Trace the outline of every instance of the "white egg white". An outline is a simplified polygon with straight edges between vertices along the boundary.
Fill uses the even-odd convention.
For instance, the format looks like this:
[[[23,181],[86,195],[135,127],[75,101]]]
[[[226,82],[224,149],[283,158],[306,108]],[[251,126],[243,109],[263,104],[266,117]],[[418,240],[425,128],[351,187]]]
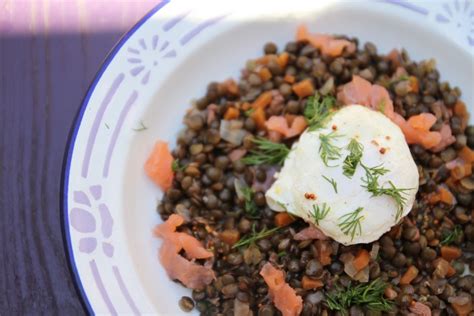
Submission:
[[[351,105],[343,108],[334,114],[324,128],[313,131],[306,130],[294,145],[273,185],[266,193],[267,204],[275,211],[286,211],[311,223],[316,224],[311,214],[314,206],[326,204],[331,210],[317,225],[326,235],[345,245],[371,242],[377,239],[411,211],[419,185],[419,176],[417,167],[411,155],[403,134],[397,125],[380,113],[359,105]],[[367,167],[382,166],[390,171],[379,178],[379,183],[386,188],[390,181],[398,188],[409,188],[404,194],[406,198],[401,217],[397,218],[398,206],[392,197],[384,195],[375,197],[362,186],[365,171],[359,164],[352,179],[343,174],[343,161],[349,153],[347,146],[353,137],[364,146],[361,162]],[[332,144],[341,148],[339,159],[330,161],[327,167],[321,159],[319,150],[321,142],[319,138],[320,134],[326,135],[332,132],[338,133],[339,137],[331,140]],[[344,234],[341,228],[342,216],[355,211],[359,207],[364,208],[360,213],[364,218],[360,221],[361,232],[354,235]],[[337,185],[337,193],[332,185],[323,176],[334,181]]]

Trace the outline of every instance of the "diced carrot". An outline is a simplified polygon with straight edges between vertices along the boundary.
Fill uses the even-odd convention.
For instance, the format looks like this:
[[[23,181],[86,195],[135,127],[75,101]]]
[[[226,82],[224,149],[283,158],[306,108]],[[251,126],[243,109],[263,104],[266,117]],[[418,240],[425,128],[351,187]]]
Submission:
[[[317,240],[316,243],[316,248],[318,256],[317,256],[321,264],[324,266],[331,264],[332,260],[331,259],[332,252],[332,248],[329,242],[324,240]]]
[[[270,91],[266,91],[259,95],[259,96],[252,104],[252,108],[257,109],[257,108],[261,108],[263,109],[265,108],[271,103],[272,99],[272,92]]]
[[[231,246],[235,244],[240,238],[240,234],[238,230],[234,229],[229,229],[222,231],[219,235],[219,239],[223,241],[225,243]]]
[[[460,158],[467,162],[468,163],[474,163],[474,150],[473,150],[466,146],[464,146],[458,153],[459,158]]]
[[[407,285],[411,283],[418,275],[419,271],[415,266],[411,265],[412,266],[409,266],[407,270],[402,276],[400,280],[400,284],[403,285]]]
[[[283,52],[283,53],[279,55],[277,61],[279,65],[281,68],[285,68],[288,63],[289,58],[289,54],[287,52]]]
[[[284,77],[284,81],[290,84],[293,84],[295,82],[296,78],[292,75],[286,74]]]
[[[251,113],[250,117],[254,120],[256,124],[259,129],[264,129],[265,127],[266,118],[264,108],[262,107],[258,107]]]
[[[467,126],[469,119],[469,114],[466,107],[465,103],[459,100],[458,100],[454,107],[454,114],[459,117],[461,118],[461,130],[464,131]]]
[[[446,276],[449,277],[450,277],[456,274],[456,271],[453,266],[449,264],[448,269]]]
[[[272,74],[271,73],[268,69],[269,68],[264,67],[260,69],[259,74],[260,78],[265,82],[272,78]]]
[[[162,141],[158,141],[155,145],[152,152],[149,157],[144,166],[147,176],[152,180],[164,191],[165,191],[171,187],[174,175],[172,168],[173,158],[170,151],[167,143]]]
[[[356,270],[359,271],[360,271],[365,268],[369,264],[370,260],[370,256],[368,251],[364,249],[360,249],[353,261],[353,265]]]
[[[323,287],[324,285],[322,281],[320,280],[311,278],[307,276],[303,276],[301,283],[303,289],[306,290],[318,289]]]
[[[246,111],[250,109],[251,108],[251,104],[248,102],[244,102],[243,104],[242,102],[241,109],[245,111]]]
[[[471,163],[467,163],[463,160],[462,159],[460,164],[458,164],[451,169],[451,175],[453,179],[458,180],[471,175],[472,173],[472,165]]]
[[[294,93],[298,95],[298,97],[302,98],[313,95],[315,90],[312,82],[310,79],[306,79],[292,85],[292,90],[293,88]]]
[[[232,120],[237,119],[240,115],[240,111],[234,107],[229,107],[226,111],[224,115],[224,119],[227,120]]]
[[[411,91],[417,93],[419,92],[419,83],[417,77],[413,76],[411,76],[409,77],[410,89]]]
[[[449,205],[454,205],[455,203],[455,198],[453,194],[449,191],[449,189],[443,186],[440,186],[438,190],[439,197],[441,202],[443,202]]]
[[[441,255],[445,260],[450,261],[457,259],[457,258],[461,257],[462,253],[461,249],[457,247],[449,246],[442,246],[441,249]]]
[[[263,65],[268,65],[269,61],[275,57],[276,56],[271,54],[267,54],[261,57],[256,60],[257,63]]]
[[[294,222],[295,221],[295,217],[285,212],[279,212],[281,213],[276,214],[274,218],[275,225],[278,227],[283,227],[288,225]]]
[[[472,300],[471,300],[467,303],[462,305],[454,303],[451,303],[451,305],[457,316],[468,316],[470,312],[474,310],[474,308]]]

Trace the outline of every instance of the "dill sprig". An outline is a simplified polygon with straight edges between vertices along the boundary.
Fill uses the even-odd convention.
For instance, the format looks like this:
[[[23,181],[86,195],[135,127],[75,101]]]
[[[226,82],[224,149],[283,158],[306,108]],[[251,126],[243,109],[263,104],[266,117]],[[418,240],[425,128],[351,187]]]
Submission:
[[[313,131],[320,128],[325,124],[332,114],[332,110],[335,104],[335,98],[331,96],[325,96],[321,101],[321,97],[319,95],[315,95],[308,98],[304,111],[304,115],[307,121],[309,127],[309,131]]]
[[[326,175],[322,175],[323,178],[332,185],[335,192],[336,193],[338,193],[337,186],[337,182],[333,179],[335,178],[331,178],[324,176]]]
[[[279,226],[271,229],[263,228],[260,232],[256,232],[255,229],[255,225],[253,225],[252,230],[252,234],[248,236],[246,236],[242,238],[236,243],[232,246],[233,249],[247,245],[252,244],[261,239],[268,237],[272,235],[277,231],[279,230]]]
[[[366,188],[368,192],[372,193],[372,196],[380,196],[385,195],[391,197],[395,202],[397,206],[396,220],[398,221],[403,213],[403,208],[407,201],[406,192],[412,189],[408,188],[398,188],[394,185],[392,181],[388,181],[388,187],[383,187],[378,183],[379,176],[386,174],[389,170],[385,169],[382,165],[370,168],[361,163],[361,165],[364,169],[366,173],[365,177],[361,179],[365,183],[362,187]]]
[[[247,213],[249,217],[254,218],[258,218],[259,216],[259,210],[254,200],[254,192],[251,187],[246,186],[242,187],[241,191],[244,198],[244,203],[245,201],[244,208],[245,212]]]
[[[181,165],[179,159],[174,159],[176,160],[173,160],[171,167],[173,172],[183,171],[186,167],[185,165]]]
[[[354,137],[349,143],[347,147],[350,153],[349,154],[344,160],[343,165],[343,173],[346,177],[351,178],[354,174],[359,163],[362,157],[364,148],[362,144],[358,142]]]
[[[326,166],[330,167],[328,163],[329,163],[330,160],[336,160],[340,158],[341,154],[341,148],[336,146],[332,143],[333,140],[338,138],[342,136],[333,131],[334,132],[332,132],[328,134],[320,134],[319,137],[320,142],[319,153],[321,158]]]
[[[458,225],[456,226],[455,226],[454,230],[450,232],[447,234],[445,234],[440,244],[444,246],[444,245],[448,245],[452,243],[457,240],[461,236],[462,232],[462,230],[460,226]]]
[[[259,137],[252,140],[252,142],[256,145],[256,149],[251,150],[249,155],[248,155],[242,159],[242,162],[248,165],[259,165],[263,164],[274,165],[282,165],[290,151],[290,149],[284,144],[280,143],[276,143],[264,138]]]
[[[139,132],[143,131],[148,129],[148,127],[144,125],[143,121],[138,122],[140,123],[140,126],[136,128],[133,128],[134,131]]]
[[[325,203],[323,203],[320,208],[320,205],[313,205],[313,212],[311,215],[313,218],[316,224],[319,225],[319,221],[324,219],[330,211],[330,207]]]
[[[337,288],[334,292],[326,294],[326,302],[329,308],[329,309],[339,311],[344,315],[346,315],[351,306],[356,305],[363,306],[371,310],[385,312],[391,311],[393,303],[384,297],[384,292],[387,286],[388,285],[379,279],[377,279],[369,283],[360,284],[354,287],[349,286],[348,288],[344,289]]]
[[[341,228],[341,230],[345,235],[349,235],[351,236],[351,240],[353,240],[356,235],[356,234],[361,235],[362,232],[361,227],[361,222],[364,218],[364,216],[359,214],[363,209],[362,207],[358,207],[355,211],[351,212],[340,217],[338,218],[342,221],[337,225]]]

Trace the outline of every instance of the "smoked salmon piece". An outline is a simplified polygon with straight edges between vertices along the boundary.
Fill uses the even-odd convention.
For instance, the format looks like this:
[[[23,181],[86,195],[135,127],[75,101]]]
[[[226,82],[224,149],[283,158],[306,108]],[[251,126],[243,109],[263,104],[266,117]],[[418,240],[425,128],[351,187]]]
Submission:
[[[393,103],[387,90],[383,87],[379,85],[373,85],[366,80],[354,74],[352,81],[344,85],[340,90],[337,95],[338,100],[345,105],[357,104],[366,106],[383,113],[401,128],[408,144],[419,144],[435,153],[443,150],[448,146],[455,142],[455,138],[452,134],[451,128],[448,124],[444,124],[439,132],[430,130],[437,120],[436,116],[430,113],[423,113],[413,116],[406,120],[399,114],[394,112]],[[405,72],[401,67],[396,70],[401,74]]]
[[[201,242],[194,237],[185,233],[180,232],[176,232],[176,228],[184,223],[184,218],[176,214],[172,214],[167,221],[155,227],[154,234],[163,239],[163,243],[160,249],[159,258],[162,265],[170,278],[181,282],[187,287],[193,289],[201,289],[212,282],[215,278],[214,272],[211,268],[200,265],[190,261],[178,253],[183,249],[188,259],[206,259],[212,257],[213,253],[207,250],[202,246]]]
[[[292,239],[299,240],[327,240],[328,238],[321,230],[316,227],[312,225],[310,225],[310,226],[300,231],[292,237],[294,238]]]
[[[306,119],[302,116],[298,116],[291,118],[286,118],[282,116],[271,116],[265,123],[265,125],[269,131],[275,131],[281,134],[286,138],[290,138],[299,135],[306,129],[307,125]],[[290,119],[292,121],[290,125],[289,123]]]
[[[159,258],[162,265],[170,278],[174,280],[178,280],[186,286],[187,288],[199,290],[203,289],[206,285],[210,284],[215,278],[214,271],[210,268],[192,262],[178,254],[178,250],[175,244],[169,240],[165,240],[162,245],[159,254]]]
[[[152,152],[149,157],[144,166],[147,176],[154,182],[164,191],[165,191],[171,187],[174,175],[172,168],[173,158],[170,151],[167,143],[162,141],[158,141],[155,145]]]
[[[296,316],[300,314],[303,308],[303,301],[301,297],[296,294],[295,290],[288,285],[285,281],[284,273],[280,270],[275,268],[271,263],[267,263],[261,268],[260,274],[264,279],[266,283],[269,288],[269,294],[275,305],[281,313],[285,316]]]
[[[393,104],[388,92],[385,88],[379,85],[373,85],[368,81],[354,74],[352,81],[344,85],[337,95],[338,100],[345,105],[354,104],[363,105],[384,113],[387,117],[392,118],[394,113]]]
[[[307,41],[313,46],[319,49],[323,55],[334,57],[341,56],[345,48],[349,52],[355,52],[356,48],[355,44],[347,40],[341,39],[337,39],[332,36],[324,34],[313,34],[309,33],[308,28],[304,25],[300,25],[297,30],[296,37],[296,41]]]

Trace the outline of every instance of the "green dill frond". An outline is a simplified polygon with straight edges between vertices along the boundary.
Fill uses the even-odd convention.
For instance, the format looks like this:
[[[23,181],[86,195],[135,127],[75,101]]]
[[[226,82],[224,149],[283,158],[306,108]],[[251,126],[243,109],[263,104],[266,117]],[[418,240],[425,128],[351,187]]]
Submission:
[[[288,155],[291,150],[284,144],[280,143],[276,143],[264,138],[258,137],[252,140],[256,148],[251,150],[247,156],[242,159],[242,162],[248,165],[259,165],[263,164],[272,165],[282,165],[284,161]]]

